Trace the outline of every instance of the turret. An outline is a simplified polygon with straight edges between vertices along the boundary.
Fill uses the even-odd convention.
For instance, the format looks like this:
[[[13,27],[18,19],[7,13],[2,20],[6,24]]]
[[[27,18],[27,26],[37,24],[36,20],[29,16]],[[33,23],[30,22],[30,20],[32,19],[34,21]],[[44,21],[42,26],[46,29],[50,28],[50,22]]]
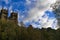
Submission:
[[[1,15],[0,13],[1,19],[6,20],[8,16],[8,10],[7,9],[3,9],[2,7],[1,13],[0,11]]]
[[[18,14],[16,12],[12,12],[10,17],[9,18],[11,21],[17,23]]]

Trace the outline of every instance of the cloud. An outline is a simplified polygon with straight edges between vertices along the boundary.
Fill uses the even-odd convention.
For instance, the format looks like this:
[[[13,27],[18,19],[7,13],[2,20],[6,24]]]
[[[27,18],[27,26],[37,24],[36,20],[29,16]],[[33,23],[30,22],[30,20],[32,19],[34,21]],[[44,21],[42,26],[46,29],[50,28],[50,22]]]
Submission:
[[[28,12],[29,13],[29,16],[27,18],[25,18],[26,21],[27,19],[29,20],[34,18],[37,18],[37,16],[42,16],[44,14],[44,11],[45,11],[50,8],[51,3],[50,3],[51,1],[48,0],[36,0],[35,4],[33,4],[34,2],[32,3],[32,5],[35,5],[34,8],[32,8]],[[31,2],[30,0],[27,0],[27,2]],[[28,3],[27,3],[28,4]],[[30,4],[31,4],[31,3]],[[31,6],[30,7],[31,7]]]
[[[58,29],[60,27],[56,24],[58,23],[56,19],[53,21],[52,27],[50,28],[54,29]]]
[[[57,19],[50,19],[43,25],[41,26],[45,28],[52,27],[53,21]]]
[[[35,28],[39,27],[37,28],[45,27],[43,28],[52,27],[53,21],[55,20],[54,16],[53,19],[49,19],[50,17],[49,16],[45,14],[46,9],[47,10],[51,12],[52,11],[50,7],[51,4],[56,2],[54,1],[56,0],[51,1],[53,0],[48,1],[50,0],[36,0],[36,3],[34,4],[35,6],[28,11],[29,15],[26,19],[25,17],[23,21],[24,23],[28,21],[33,23],[31,23]],[[28,3],[31,4],[31,1],[29,0],[27,0],[27,5]],[[40,18],[40,22],[38,21]],[[39,23],[41,25],[37,25]],[[44,17],[41,16],[45,15],[44,16]],[[34,20],[34,22],[31,21]],[[36,22],[37,24],[35,24]],[[32,4],[33,6],[33,3]]]
[[[39,16],[40,16],[44,15],[44,11],[45,11],[51,6],[47,6],[52,4],[49,4],[49,1],[48,0],[46,1],[47,0],[41,1],[43,0],[37,0],[35,4],[35,7],[30,9],[29,12],[28,10],[29,15],[26,19],[25,17],[25,20],[29,19],[27,20],[35,19]],[[29,0],[26,1],[28,2]],[[33,2],[32,4],[34,5]],[[31,2],[31,1],[30,0],[30,2]]]
[[[31,4],[31,1],[30,0],[26,0],[27,5],[28,4]]]
[[[4,0],[7,5],[9,3],[8,0]]]

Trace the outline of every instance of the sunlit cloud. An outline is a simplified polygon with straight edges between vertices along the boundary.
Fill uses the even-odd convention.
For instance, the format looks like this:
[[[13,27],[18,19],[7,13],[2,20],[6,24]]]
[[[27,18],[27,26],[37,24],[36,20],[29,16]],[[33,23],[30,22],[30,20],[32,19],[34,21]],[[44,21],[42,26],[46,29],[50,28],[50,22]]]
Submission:
[[[48,16],[51,14],[50,12],[49,15],[45,15],[45,18],[41,17],[45,14],[46,9],[47,10],[51,12],[52,10],[50,7],[51,4],[56,2],[54,1],[56,0],[50,1],[52,0],[48,1],[50,0],[45,1],[47,0],[36,0],[36,4],[35,4],[34,8],[33,8],[28,11],[29,15],[27,18],[25,18],[24,22],[29,21],[31,22],[33,19],[36,23],[36,20],[40,20],[39,19],[42,21],[39,23],[41,25],[36,26],[38,24],[32,23],[33,27],[34,25],[36,29],[37,26],[38,28],[38,26],[47,28],[48,27],[52,27],[52,26],[54,19],[54,16],[53,19],[52,19],[49,21],[47,23],[47,20],[49,20],[48,17],[51,18],[51,17]],[[29,5],[31,3],[30,0],[28,0],[27,0],[27,4],[28,2],[29,1]],[[54,13],[52,13],[52,14],[53,14]],[[38,22],[39,21],[37,21],[37,22]]]

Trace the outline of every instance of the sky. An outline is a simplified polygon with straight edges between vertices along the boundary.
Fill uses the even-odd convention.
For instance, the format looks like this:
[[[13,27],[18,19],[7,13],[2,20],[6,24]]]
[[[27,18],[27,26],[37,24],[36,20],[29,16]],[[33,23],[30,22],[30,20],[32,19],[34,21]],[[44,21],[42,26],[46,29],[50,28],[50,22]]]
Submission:
[[[41,27],[46,28],[51,27],[53,29],[57,29],[58,28],[57,25],[57,20],[56,20],[54,12],[53,13],[51,6],[50,8],[51,4],[52,4],[56,2],[56,0],[0,0],[0,8],[1,10],[2,6],[6,9],[10,10],[9,11],[8,14],[9,12],[8,17],[9,17],[11,12],[14,11],[14,12],[18,12],[18,18],[19,26],[21,21],[25,24],[26,28],[27,27],[30,25],[31,25],[35,28],[43,28]]]

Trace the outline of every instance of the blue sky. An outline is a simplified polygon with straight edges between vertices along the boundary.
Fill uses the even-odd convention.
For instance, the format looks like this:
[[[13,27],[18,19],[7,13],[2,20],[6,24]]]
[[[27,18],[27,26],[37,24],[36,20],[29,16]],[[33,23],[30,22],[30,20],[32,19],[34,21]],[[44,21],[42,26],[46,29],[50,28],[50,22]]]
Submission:
[[[8,13],[9,13],[9,16],[11,11],[15,11],[15,12],[18,12],[18,21],[20,22],[20,21],[23,21],[26,26],[30,25],[30,24],[34,26],[34,28],[41,28],[41,27],[44,27],[44,28],[50,27],[53,28],[53,27],[56,27],[56,25],[53,24],[56,24],[56,19],[54,14],[54,12],[50,11],[50,7],[49,7],[51,5],[51,3],[55,2],[55,0],[52,1],[52,0],[48,0],[46,1],[46,0],[0,0],[0,9],[2,5],[4,8],[7,8],[9,11]],[[47,24],[47,23],[49,23]],[[55,23],[54,23],[55,22]],[[54,26],[53,25],[54,25]],[[45,27],[46,26],[46,27]],[[53,27],[52,26],[53,26]]]

